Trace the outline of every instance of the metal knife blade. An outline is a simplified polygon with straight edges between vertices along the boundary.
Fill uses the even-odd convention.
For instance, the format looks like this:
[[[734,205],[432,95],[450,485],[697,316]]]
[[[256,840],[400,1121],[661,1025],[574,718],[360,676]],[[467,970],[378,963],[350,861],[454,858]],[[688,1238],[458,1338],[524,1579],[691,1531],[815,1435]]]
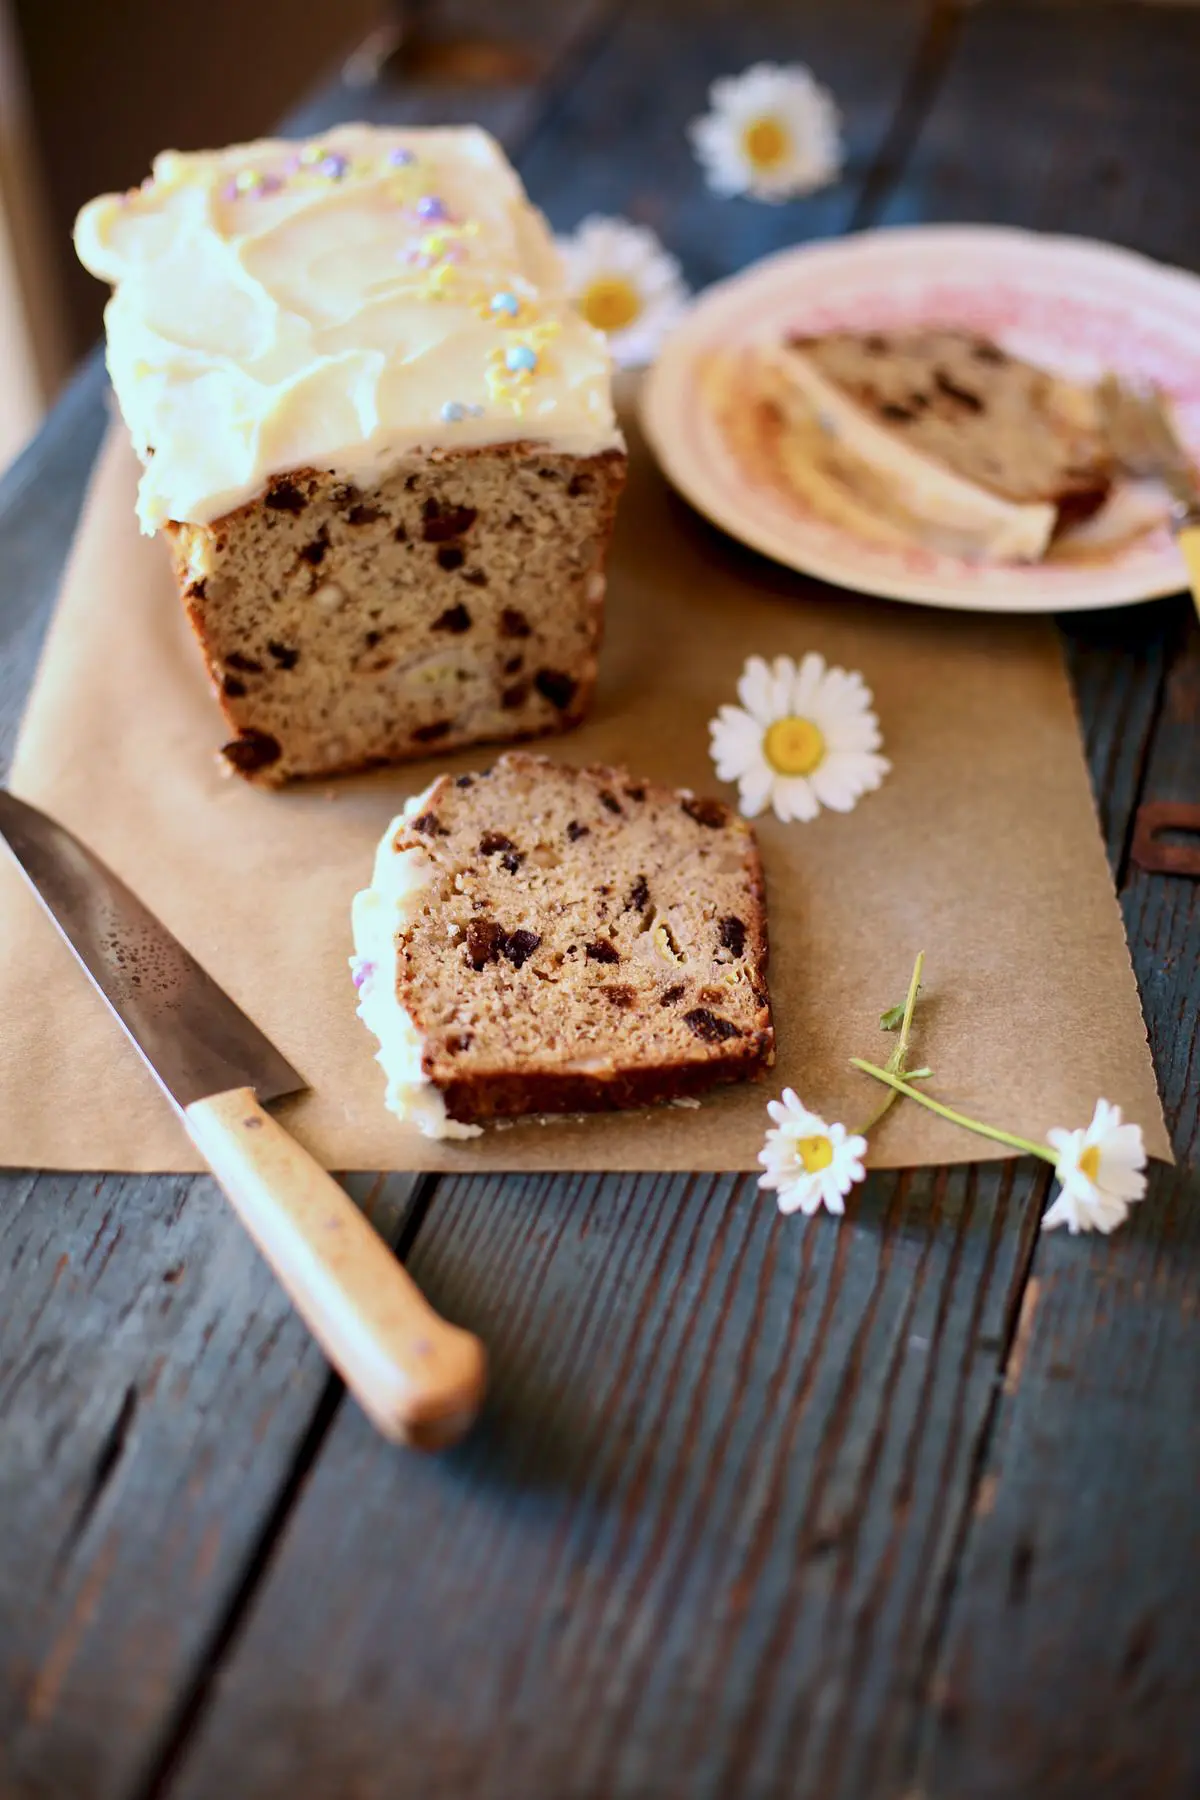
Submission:
[[[263,1103],[304,1088],[308,1084],[185,949],[128,888],[78,838],[37,809],[0,788],[0,834],[53,921],[170,1098],[181,1108],[232,1089],[252,1087]]]

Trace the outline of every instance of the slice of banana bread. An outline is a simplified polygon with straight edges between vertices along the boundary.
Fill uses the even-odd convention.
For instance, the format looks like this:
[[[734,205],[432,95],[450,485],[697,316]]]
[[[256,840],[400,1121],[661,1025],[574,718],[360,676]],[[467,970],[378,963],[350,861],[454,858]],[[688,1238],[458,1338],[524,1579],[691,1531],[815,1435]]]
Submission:
[[[1055,510],[1057,530],[1090,516],[1106,501],[1115,470],[1090,392],[1010,354],[978,334],[947,328],[926,328],[906,332],[834,333],[815,338],[793,337],[787,347],[799,360],[797,375],[806,366],[850,396],[877,425],[887,428],[908,448],[920,452],[958,476],[1015,503],[1051,505]]]
[[[439,778],[392,822],[378,849],[373,882],[354,901],[355,977],[360,1015],[379,1040],[389,1107],[431,1136],[473,1136],[477,1121],[522,1114],[612,1110],[691,1096],[721,1082],[757,1077],[773,1061],[774,1039],[766,981],[767,931],[761,862],[752,828],[720,802],[650,784],[611,767],[572,768],[527,753],[504,755],[487,773]]]

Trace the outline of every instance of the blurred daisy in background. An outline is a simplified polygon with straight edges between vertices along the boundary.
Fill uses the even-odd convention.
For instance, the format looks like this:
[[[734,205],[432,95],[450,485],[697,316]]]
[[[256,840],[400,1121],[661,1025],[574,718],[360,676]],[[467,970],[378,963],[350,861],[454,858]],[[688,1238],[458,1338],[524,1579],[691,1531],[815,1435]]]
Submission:
[[[652,230],[622,219],[594,215],[584,219],[573,234],[557,240],[565,264],[569,297],[587,322],[606,335],[614,361],[623,366],[640,366],[652,362],[663,339],[683,315],[689,294],[677,259],[666,251]]]
[[[806,66],[759,63],[738,76],[716,79],[709,91],[710,112],[689,124],[688,133],[711,188],[721,195],[743,194],[772,203],[813,191],[835,180],[841,172],[842,156],[838,109],[829,91],[818,83]]]
[[[748,658],[736,688],[742,706],[723,705],[710,724],[711,754],[719,779],[739,785],[739,809],[751,819],[770,806],[782,821],[815,819],[822,807],[849,813],[863,794],[879,787],[891,764],[879,753],[882,739],[870,692],[859,673],[827,667],[823,656],[810,652],[799,663],[783,655],[769,664],[758,655]]]

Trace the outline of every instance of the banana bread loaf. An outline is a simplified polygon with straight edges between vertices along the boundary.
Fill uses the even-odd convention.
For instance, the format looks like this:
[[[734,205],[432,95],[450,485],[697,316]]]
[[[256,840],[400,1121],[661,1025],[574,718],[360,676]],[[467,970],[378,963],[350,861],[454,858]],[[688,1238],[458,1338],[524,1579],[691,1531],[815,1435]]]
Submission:
[[[822,464],[884,518],[893,516],[934,547],[1001,560],[1037,560],[1057,533],[1097,512],[1111,491],[1114,469],[1092,393],[1020,359],[982,336],[947,328],[925,328],[907,332],[833,333],[818,337],[795,336],[768,357],[768,372],[777,408],[798,433],[797,452]]]
[[[389,1107],[431,1136],[470,1136],[481,1120],[519,1114],[611,1110],[695,1095],[717,1083],[757,1077],[773,1061],[774,1041],[766,979],[767,937],[762,869],[752,827],[719,802],[647,783],[611,767],[571,768],[534,755],[514,752],[483,774],[441,777],[406,805],[379,845],[372,884],[353,902],[354,972],[360,1015],[379,1040]]]
[[[141,190],[91,202],[76,225],[80,259],[114,288],[106,313],[109,372],[144,468],[138,500],[143,528],[169,537],[179,584],[232,735],[223,752],[229,767],[266,785],[428,755],[432,747],[539,735],[577,722],[590,702],[602,626],[605,553],[625,468],[604,340],[569,308],[551,236],[492,139],[476,129],[394,131],[351,125],[306,145],[267,141],[199,155],[163,154]]]

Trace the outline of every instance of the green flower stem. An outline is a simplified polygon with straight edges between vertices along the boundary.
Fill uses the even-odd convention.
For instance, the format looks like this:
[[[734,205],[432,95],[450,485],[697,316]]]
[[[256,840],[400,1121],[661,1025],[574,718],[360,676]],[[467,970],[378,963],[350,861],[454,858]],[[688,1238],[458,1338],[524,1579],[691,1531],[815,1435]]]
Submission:
[[[889,1069],[878,1067],[860,1058],[850,1058],[851,1065],[891,1088],[898,1094],[903,1094],[937,1115],[976,1134],[1046,1161],[1052,1165],[1057,1163],[1057,1153],[1047,1144],[1039,1144],[977,1121],[955,1111],[920,1091]]]
[[[914,1013],[925,957],[923,950],[917,956],[908,988],[898,1040],[886,1064],[886,1070],[890,1076],[906,1076],[905,1065]],[[875,1130],[897,1099],[899,1091],[891,1091],[886,1096],[882,1104],[865,1125],[860,1127],[860,1135],[866,1137]],[[916,1078],[924,1078],[926,1071],[920,1071]]]

